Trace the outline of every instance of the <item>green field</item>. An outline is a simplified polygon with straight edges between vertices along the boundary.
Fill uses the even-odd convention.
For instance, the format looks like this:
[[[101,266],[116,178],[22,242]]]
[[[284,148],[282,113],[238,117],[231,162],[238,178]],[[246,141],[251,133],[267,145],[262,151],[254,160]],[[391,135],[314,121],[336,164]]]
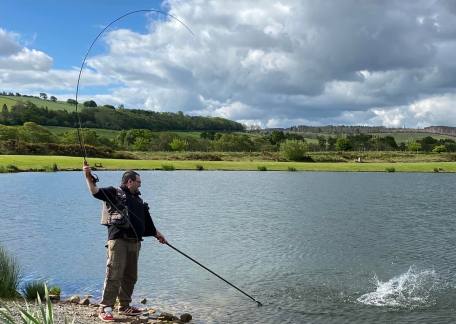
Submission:
[[[24,103],[28,101],[33,103],[38,107],[43,107],[41,108],[47,107],[51,110],[65,110],[71,112],[75,110],[75,105],[70,104],[66,103],[67,98],[63,101],[58,101],[54,102],[49,100],[45,100],[37,98],[31,97],[27,97],[5,96],[0,96],[0,106],[1,108],[5,103],[10,110],[12,106],[19,102],[23,102]],[[82,105],[78,105],[78,108],[81,109]]]
[[[195,170],[197,165],[201,166],[206,170],[258,170],[258,167],[264,166],[269,171],[286,171],[290,168],[294,168],[298,171],[340,171],[363,172],[385,172],[387,168],[393,168],[398,172],[433,172],[438,169],[441,172],[456,172],[456,162],[427,162],[405,163],[312,163],[286,162],[256,161],[180,161],[158,160],[129,160],[111,159],[91,158],[87,160],[93,166],[98,165],[101,170],[121,170],[126,169],[151,170],[162,169],[164,165],[171,165],[177,170]],[[10,165],[14,165],[21,171],[41,171],[51,169],[53,164],[56,164],[59,170],[78,170],[82,168],[82,157],[52,156],[0,155],[0,167],[4,170]]]

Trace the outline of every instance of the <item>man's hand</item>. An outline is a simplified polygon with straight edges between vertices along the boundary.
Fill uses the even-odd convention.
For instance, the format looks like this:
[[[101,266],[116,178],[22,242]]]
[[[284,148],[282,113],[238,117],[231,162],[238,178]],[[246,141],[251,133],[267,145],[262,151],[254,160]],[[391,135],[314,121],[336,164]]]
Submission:
[[[83,165],[83,172],[85,176],[87,179],[91,179],[92,177],[91,173],[91,169],[88,163],[85,161]]]
[[[95,184],[94,178],[92,174],[91,173],[91,169],[89,165],[85,160],[83,166],[83,171],[89,191],[91,194],[95,194],[97,193],[99,189],[98,188]]]
[[[167,241],[165,237],[157,230],[157,232],[155,236],[158,241],[162,244],[168,243],[167,242]]]

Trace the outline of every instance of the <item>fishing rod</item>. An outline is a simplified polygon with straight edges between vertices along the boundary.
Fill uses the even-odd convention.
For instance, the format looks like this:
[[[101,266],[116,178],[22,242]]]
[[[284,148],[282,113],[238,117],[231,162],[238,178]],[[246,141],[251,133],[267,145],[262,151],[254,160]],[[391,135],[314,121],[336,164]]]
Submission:
[[[82,131],[82,125],[80,115],[78,112],[78,98],[80,82],[85,63],[90,52],[94,45],[103,33],[112,25],[116,22],[130,15],[143,12],[149,13],[152,12],[159,13],[172,18],[177,21],[189,31],[194,37],[195,35],[193,32],[186,24],[176,17],[168,13],[159,10],[151,9],[142,9],[140,10],[131,11],[111,21],[94,39],[85,55],[80,68],[77,82],[75,100],[75,109],[78,120],[78,126],[77,131],[78,139],[84,161],[84,165],[88,166],[87,157],[87,153],[84,142]],[[262,306],[262,303],[258,301],[254,298],[216,273],[203,265],[183,252],[179,250],[167,242],[164,243],[168,246],[189,259],[239,291],[257,303],[258,307]],[[90,173],[94,184],[99,181],[98,176],[92,173]],[[129,213],[136,217],[138,217],[132,212]],[[134,229],[129,220],[130,226]],[[138,238],[138,236],[135,231],[136,238]]]
[[[261,302],[258,301],[254,298],[233,284],[205,266],[200,263],[188,255],[178,249],[172,245],[168,242],[164,243],[176,251],[189,259],[214,275],[242,293],[248,297],[253,301],[257,303],[258,307],[259,307],[263,306]]]
[[[111,21],[108,25],[104,27],[94,39],[88,49],[84,57],[80,68],[78,77],[77,81],[75,99],[75,111],[77,116],[78,122],[77,135],[79,144],[84,161],[84,165],[88,165],[87,160],[87,153],[82,132],[82,125],[80,115],[78,112],[78,98],[80,82],[84,66],[89,55],[93,47],[97,41],[104,33],[109,27],[118,21],[128,16],[138,13],[158,13],[169,17],[179,22],[183,26],[190,32],[192,36],[196,36],[195,35],[192,30],[182,21],[175,16],[171,14],[159,10],[153,9],[139,9],[141,10],[130,11],[119,17]],[[92,179],[94,184],[99,181],[98,176],[95,174],[91,173]]]

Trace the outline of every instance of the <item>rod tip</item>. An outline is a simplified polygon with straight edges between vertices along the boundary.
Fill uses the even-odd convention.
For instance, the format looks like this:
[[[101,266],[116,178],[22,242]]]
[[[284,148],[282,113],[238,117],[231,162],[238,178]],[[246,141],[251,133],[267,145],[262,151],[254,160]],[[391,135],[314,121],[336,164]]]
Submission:
[[[258,307],[262,307],[263,305],[261,302],[257,301],[256,302]]]

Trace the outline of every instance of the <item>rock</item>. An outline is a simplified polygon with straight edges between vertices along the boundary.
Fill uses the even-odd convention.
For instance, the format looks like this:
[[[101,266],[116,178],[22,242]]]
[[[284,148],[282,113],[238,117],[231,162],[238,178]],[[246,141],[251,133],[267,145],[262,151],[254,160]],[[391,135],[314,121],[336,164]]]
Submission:
[[[147,303],[147,299],[145,298],[141,300],[140,303],[145,304]]]
[[[80,297],[76,295],[72,296],[67,300],[67,302],[76,304],[80,302]]]
[[[60,301],[60,295],[49,295],[50,300],[53,301]]]
[[[177,320],[178,318],[172,314],[164,312],[163,313],[162,312],[158,318],[159,320],[166,321],[170,321]]]
[[[185,323],[190,322],[192,319],[192,315],[187,313],[185,313],[180,316],[180,320]]]
[[[78,303],[81,305],[87,306],[90,305],[90,301],[89,298],[85,298],[83,299]]]

